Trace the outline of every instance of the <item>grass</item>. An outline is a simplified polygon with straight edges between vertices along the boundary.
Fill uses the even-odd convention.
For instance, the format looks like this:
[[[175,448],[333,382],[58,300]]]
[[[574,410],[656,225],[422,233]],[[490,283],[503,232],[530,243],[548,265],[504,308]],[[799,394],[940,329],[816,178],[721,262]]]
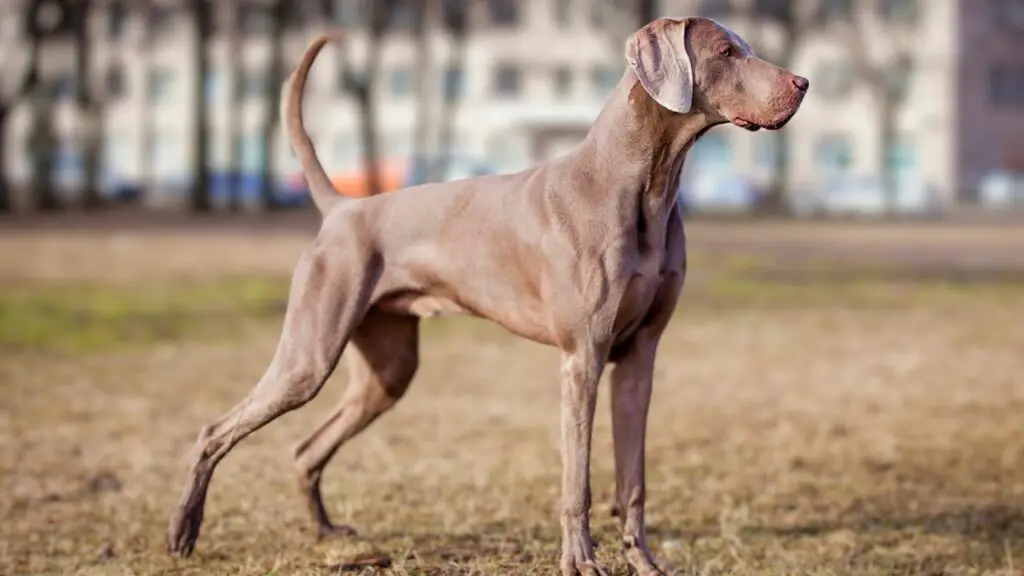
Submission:
[[[131,249],[97,240],[72,248],[49,236],[37,241],[79,267],[46,268],[35,259],[1,258],[0,311],[0,574],[336,574],[344,563],[370,553],[388,556],[395,574],[552,574],[557,563],[558,397],[556,353],[473,319],[444,318],[425,324],[422,369],[406,398],[377,424],[342,449],[327,470],[323,493],[335,517],[362,530],[360,539],[314,543],[293,479],[290,450],[324,418],[345,382],[342,370],[311,405],[285,416],[244,442],[217,470],[196,555],[184,561],[162,553],[162,533],[183,481],[185,458],[199,428],[238,401],[262,372],[275,346],[291,258],[300,243],[289,237],[196,252],[197,263],[172,255],[162,267],[157,256],[177,244],[173,237],[136,238]],[[681,574],[947,574],[1020,574],[1024,556],[1024,392],[1019,386],[1024,368],[1024,295],[1015,273],[963,276],[869,266],[782,263],[753,257],[729,258],[696,254],[683,302],[661,345],[648,439],[648,520],[654,553]],[[606,512],[613,483],[608,398],[602,393],[595,432],[592,521],[601,559],[617,574],[625,574],[614,520]],[[109,281],[96,272],[117,269]]]

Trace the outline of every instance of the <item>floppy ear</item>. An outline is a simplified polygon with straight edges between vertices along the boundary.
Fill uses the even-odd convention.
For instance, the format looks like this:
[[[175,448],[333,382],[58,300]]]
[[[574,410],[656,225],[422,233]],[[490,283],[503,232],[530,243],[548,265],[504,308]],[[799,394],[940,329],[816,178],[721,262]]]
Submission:
[[[626,59],[647,93],[664,108],[680,113],[685,113],[691,110],[694,80],[691,60],[685,44],[686,21],[666,18],[660,18],[641,28],[630,37],[626,45]]]

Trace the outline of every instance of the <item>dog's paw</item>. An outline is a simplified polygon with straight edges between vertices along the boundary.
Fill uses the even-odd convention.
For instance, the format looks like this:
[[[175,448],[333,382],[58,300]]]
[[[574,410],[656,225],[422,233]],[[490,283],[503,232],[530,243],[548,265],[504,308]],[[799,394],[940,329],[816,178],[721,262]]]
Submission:
[[[609,576],[610,572],[594,559],[572,559],[574,560],[562,563],[562,576]]]
[[[627,548],[626,554],[627,560],[633,572],[639,576],[667,576],[667,573],[657,565],[649,551],[635,547]]]
[[[185,558],[189,557],[194,550],[195,544],[198,538],[203,514],[202,506],[187,512],[178,511],[172,520],[167,532],[165,540],[166,550],[169,554]]]
[[[358,532],[351,526],[343,524],[327,524],[318,526],[317,535],[317,541],[353,538],[358,537]]]

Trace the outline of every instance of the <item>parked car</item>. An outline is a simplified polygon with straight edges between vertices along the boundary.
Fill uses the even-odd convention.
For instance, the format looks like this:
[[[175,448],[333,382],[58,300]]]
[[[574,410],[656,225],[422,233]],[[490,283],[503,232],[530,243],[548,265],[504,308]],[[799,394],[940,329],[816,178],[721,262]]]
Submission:
[[[496,172],[492,165],[468,155],[455,154],[448,158],[446,173],[442,175],[441,181],[450,181],[491,174]],[[411,186],[426,183],[428,169],[443,159],[438,156],[432,157],[414,157],[409,160],[405,182],[405,186]]]
[[[762,193],[752,180],[739,175],[724,173],[705,172],[695,174],[689,177],[681,178],[678,193],[685,210],[698,212],[739,214],[753,211]]]
[[[942,203],[938,191],[926,182],[916,178],[905,178],[898,181],[891,197],[877,176],[837,176],[827,179],[822,186],[809,189],[793,196],[793,206],[798,215],[805,216],[821,215],[850,216],[878,216],[888,214],[934,216],[942,212]]]
[[[427,178],[427,169],[431,162],[438,162],[438,156],[428,157],[390,158],[379,162],[382,193],[425,183]],[[330,180],[340,195],[355,197],[364,197],[369,195],[369,183],[365,169],[359,168],[333,174]],[[487,163],[466,155],[453,155],[450,160],[443,180],[447,181],[493,173],[493,168]]]
[[[225,204],[229,202],[233,189],[237,186],[240,201],[245,204],[253,204],[261,202],[263,174],[247,173],[243,172],[235,173],[228,171],[213,171],[208,178],[208,185],[212,201],[217,204]],[[304,177],[299,171],[276,179],[272,186],[271,195],[275,204],[280,207],[291,208],[304,206],[311,202],[309,190]]]
[[[981,205],[991,209],[1005,209],[1024,205],[1024,173],[1002,170],[995,170],[985,174],[978,187],[978,198]]]
[[[79,193],[85,176],[84,158],[75,150],[66,148],[57,150],[53,160],[53,180],[56,187],[64,197],[74,197]],[[140,197],[142,186],[138,183],[116,174],[106,167],[102,167],[99,176],[98,190],[101,197],[111,202],[131,202]]]

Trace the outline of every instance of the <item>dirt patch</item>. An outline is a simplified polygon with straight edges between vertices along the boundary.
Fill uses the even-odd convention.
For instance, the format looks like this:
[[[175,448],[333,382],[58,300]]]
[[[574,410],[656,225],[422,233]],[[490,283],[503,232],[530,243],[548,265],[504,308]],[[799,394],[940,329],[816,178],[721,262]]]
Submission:
[[[1024,298],[1013,283],[972,281],[950,288],[941,280],[834,279],[816,269],[794,283],[760,276],[763,260],[740,260],[713,268],[697,255],[693,283],[661,345],[648,437],[648,522],[655,555],[680,574],[978,574],[1014,574],[1024,561],[1024,354]],[[175,560],[163,553],[163,531],[184,479],[186,457],[199,429],[239,401],[259,378],[277,343],[277,326],[258,325],[233,340],[175,339],[81,355],[4,351],[0,375],[0,574],[327,574],[349,573],[436,574],[552,574],[557,564],[559,463],[557,353],[516,338],[484,322],[444,317],[424,327],[421,370],[411,390],[393,411],[342,450],[328,468],[322,490],[335,519],[357,527],[361,537],[317,543],[296,487],[291,462],[294,446],[326,418],[344,385],[345,374],[335,375],[311,405],[281,418],[242,443],[216,472],[195,557]],[[608,513],[614,478],[607,386],[602,388],[594,439],[592,521],[600,558],[617,574],[625,574],[617,521]],[[139,273],[109,282],[114,294],[146,278],[175,278],[175,274],[140,258]],[[171,241],[156,237],[137,248],[157,262]],[[76,253],[99,268],[120,257],[99,250]],[[24,273],[21,280],[51,291],[55,284]],[[207,261],[192,268],[195,280],[218,267]]]

